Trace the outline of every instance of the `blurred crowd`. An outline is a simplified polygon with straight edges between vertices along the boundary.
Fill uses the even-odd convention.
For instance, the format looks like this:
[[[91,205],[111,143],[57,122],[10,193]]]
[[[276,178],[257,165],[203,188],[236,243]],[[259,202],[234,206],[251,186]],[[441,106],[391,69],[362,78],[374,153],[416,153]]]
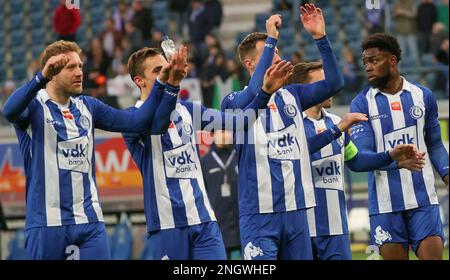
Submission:
[[[121,0],[110,17],[104,21],[102,32],[91,40],[83,51],[84,93],[98,98],[115,107],[122,108],[133,106],[139,95],[139,91],[130,78],[127,69],[127,61],[130,54],[144,46],[159,47],[165,34],[154,25],[151,6],[140,0]],[[242,89],[247,83],[249,77],[236,57],[234,50],[224,50],[219,39],[223,15],[222,3],[217,0],[168,0],[169,23],[173,27],[170,36],[178,43],[188,45],[190,70],[188,78],[197,78],[200,82],[203,104],[208,107],[214,107],[214,91],[218,80],[231,82],[233,90]],[[386,5],[386,0],[381,0],[381,9],[365,9],[367,34],[393,30],[403,49],[403,61],[401,65],[416,67],[423,65],[423,57],[427,55],[432,59],[434,64],[443,66],[429,87],[447,93],[443,96],[448,98],[448,57],[449,51],[448,30],[448,0],[396,0],[393,5]],[[360,54],[356,54],[349,47],[344,47],[339,55],[346,84],[345,93],[356,93],[366,84],[359,59]],[[54,30],[58,38],[76,41],[76,31],[82,20],[77,10],[68,10],[63,0],[60,6],[56,8],[53,20]],[[17,86],[13,81],[8,81],[0,87],[0,107]],[[293,11],[292,1],[280,0],[274,10],[284,10]],[[29,63],[27,75],[31,79],[39,69],[39,60]],[[298,50],[289,58],[293,64],[303,61],[302,53]],[[60,20],[62,16],[73,20]]]

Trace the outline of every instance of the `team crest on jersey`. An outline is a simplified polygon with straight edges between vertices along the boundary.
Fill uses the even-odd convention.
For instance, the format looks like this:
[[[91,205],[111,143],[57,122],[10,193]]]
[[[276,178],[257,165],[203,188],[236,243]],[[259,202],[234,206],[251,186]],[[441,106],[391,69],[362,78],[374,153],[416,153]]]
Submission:
[[[294,105],[290,104],[286,104],[284,107],[284,111],[287,116],[291,118],[294,118],[297,114],[297,110]]]
[[[90,121],[88,117],[84,115],[81,115],[80,120],[80,124],[83,128],[87,130],[90,129]]]
[[[337,139],[336,140],[336,141],[340,147],[343,147],[344,145],[344,137],[342,136]]]
[[[264,254],[260,247],[254,246],[251,241],[245,246],[244,253],[244,260],[251,260],[256,257],[259,256],[263,256]]]
[[[183,124],[183,131],[185,134],[190,136],[191,134],[192,136],[193,131],[192,126],[190,124],[186,123],[187,124]]]
[[[389,232],[385,231],[380,227],[382,226],[378,226],[375,230],[375,236],[374,234],[375,242],[379,245],[381,245],[387,241],[391,241],[392,239],[392,238]]]
[[[424,113],[423,109],[421,107],[417,106],[412,106],[409,111],[409,113],[412,118],[417,120],[423,117]]]

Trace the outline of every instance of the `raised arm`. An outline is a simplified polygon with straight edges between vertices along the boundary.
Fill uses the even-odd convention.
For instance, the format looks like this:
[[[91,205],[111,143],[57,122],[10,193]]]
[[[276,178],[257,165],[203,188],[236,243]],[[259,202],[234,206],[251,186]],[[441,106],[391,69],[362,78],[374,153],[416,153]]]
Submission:
[[[10,123],[18,123],[27,122],[29,115],[28,106],[40,89],[44,88],[46,84],[51,78],[59,73],[65,66],[69,60],[65,54],[59,54],[61,55],[54,56],[49,59],[41,72],[36,75],[31,81],[19,88],[7,99],[3,109],[3,115]]]
[[[161,71],[164,80],[167,76],[166,90],[170,93],[178,93],[180,84],[182,79],[187,76],[188,69],[187,58],[188,54],[186,46],[181,46],[177,52],[170,58],[169,67],[164,67]],[[163,99],[159,105],[152,123],[150,134],[157,135],[164,134],[167,130],[169,126],[171,113],[176,109],[177,98],[170,99]]]
[[[431,162],[438,173],[448,187],[449,181],[449,155],[442,142],[440,124],[438,118],[438,109],[436,100],[433,94],[430,93],[429,98],[427,98],[427,106],[425,124],[425,141]]]
[[[133,111],[117,110],[105,105],[100,102],[96,102],[97,112],[96,124],[100,128],[111,131],[126,132],[148,133],[153,131],[156,135],[163,133],[165,125],[152,125],[156,115],[158,122],[168,125],[171,112],[175,109],[179,88],[179,84],[186,70],[187,48],[183,45],[172,57],[168,63],[164,65],[159,76],[156,80],[149,97],[144,102],[137,110]],[[161,101],[158,104],[158,95],[162,95]],[[176,84],[172,87],[170,84]],[[161,82],[167,82],[164,84]]]
[[[301,7],[301,20],[305,29],[311,34],[316,43],[322,59],[325,79],[311,84],[292,84],[285,87],[291,92],[299,94],[301,104],[303,111],[322,102],[338,93],[344,86],[344,79],[329,41],[326,35],[324,18],[321,9],[314,6],[314,4],[304,4],[306,5]]]
[[[282,21],[281,17],[278,15],[272,15],[266,22],[266,30],[268,37],[266,40],[264,49],[260,59],[250,80],[248,87],[252,90],[248,91],[244,91],[236,95],[236,97],[233,103],[235,109],[242,109],[246,107],[253,99],[256,95],[259,90],[262,86],[265,73],[272,64],[273,59],[279,34],[279,28],[281,27]]]
[[[266,109],[268,103],[272,94],[282,87],[292,73],[293,67],[290,62],[283,61],[270,67],[266,72],[262,88],[259,91],[250,104],[241,111],[237,113],[229,113],[217,111],[215,110],[202,108],[201,115],[201,130],[207,131],[222,130],[245,131],[257,119],[262,110]],[[250,91],[251,89],[247,87],[246,91]]]

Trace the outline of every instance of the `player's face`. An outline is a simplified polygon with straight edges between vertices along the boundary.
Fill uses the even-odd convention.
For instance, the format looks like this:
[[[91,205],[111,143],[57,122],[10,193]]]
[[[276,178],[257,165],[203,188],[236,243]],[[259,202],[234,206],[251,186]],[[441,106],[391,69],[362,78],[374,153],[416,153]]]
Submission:
[[[310,83],[314,83],[325,79],[325,75],[323,69],[319,69],[311,71],[308,74],[309,81],[308,82]],[[330,98],[324,101],[320,104],[320,106],[327,109],[332,107],[333,99],[333,97],[330,97]]]
[[[155,55],[157,56],[149,57],[147,58],[144,63],[145,67],[144,68],[144,77],[142,77],[144,84],[143,88],[147,91],[150,92],[164,64],[167,63],[166,59],[161,55]]]
[[[366,75],[368,79],[370,85],[374,88],[383,88],[388,82],[391,79],[392,75],[391,76],[392,60],[396,57],[386,52],[381,51],[377,48],[368,48],[363,53],[363,61],[365,68]]]
[[[69,60],[66,66],[56,75],[51,80],[55,82],[57,88],[66,93],[71,94],[80,94],[82,91],[83,72],[82,71],[83,64],[79,55],[75,52],[69,52],[65,54]]]

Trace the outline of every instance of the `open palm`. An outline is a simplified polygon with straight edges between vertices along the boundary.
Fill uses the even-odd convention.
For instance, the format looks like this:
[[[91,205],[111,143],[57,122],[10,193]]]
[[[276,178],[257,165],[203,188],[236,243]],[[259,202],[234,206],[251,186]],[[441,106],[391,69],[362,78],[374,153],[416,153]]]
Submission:
[[[303,25],[306,30],[312,35],[314,39],[318,39],[325,36],[325,23],[324,19],[323,14],[320,8],[316,8],[314,4],[306,4],[300,7],[300,11],[301,13],[300,18]]]

